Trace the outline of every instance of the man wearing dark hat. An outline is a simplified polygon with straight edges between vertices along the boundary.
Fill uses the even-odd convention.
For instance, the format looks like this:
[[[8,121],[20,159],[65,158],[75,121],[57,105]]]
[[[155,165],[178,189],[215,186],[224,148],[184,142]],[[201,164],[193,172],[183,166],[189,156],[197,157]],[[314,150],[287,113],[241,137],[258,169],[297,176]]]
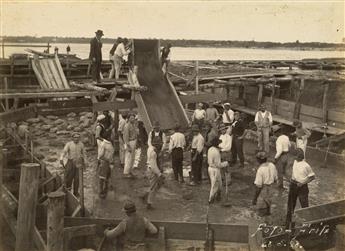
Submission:
[[[239,159],[240,163],[239,167],[243,168],[244,166],[244,161],[243,144],[243,140],[246,134],[246,129],[243,121],[241,118],[240,114],[237,110],[234,114],[234,121],[231,126],[232,128],[231,133],[232,131],[232,145],[231,149],[232,153],[232,159],[231,164],[234,164],[233,165],[237,162],[237,158]]]
[[[171,153],[172,163],[172,168],[174,172],[174,174],[175,180],[181,182],[179,183],[184,183],[183,172],[183,150],[186,145],[185,135],[180,132],[180,127],[177,123],[175,126],[174,133],[170,136],[169,149],[169,153]]]
[[[121,237],[121,239],[123,250],[128,250],[145,251],[145,237],[146,233],[152,234],[156,234],[159,230],[146,218],[137,214],[136,212],[136,208],[135,204],[131,201],[126,201],[123,210],[126,213],[127,217],[120,222],[114,229],[106,229],[103,234],[109,239],[113,239]]]
[[[163,176],[161,171],[159,168],[157,161],[159,149],[161,148],[161,141],[159,137],[154,137],[147,151],[147,177],[149,178],[150,184],[150,188],[145,194],[143,199],[146,204],[147,209],[152,209],[152,204],[155,196],[157,192],[164,182],[164,176]]]
[[[162,171],[161,162],[163,160],[161,160],[163,152],[166,147],[167,141],[165,133],[160,129],[160,125],[158,121],[155,121],[153,124],[153,130],[149,133],[148,138],[148,145],[149,147],[152,146],[152,142],[157,139],[157,143],[158,141],[159,143],[156,147],[157,159],[157,163],[160,170]]]
[[[254,119],[257,128],[258,142],[258,150],[261,151],[265,151],[268,155],[269,151],[269,135],[273,121],[271,113],[267,111],[264,104],[259,105],[259,111],[257,112],[255,116],[255,121]]]
[[[264,217],[271,215],[271,202],[273,194],[273,184],[278,181],[277,171],[275,166],[272,162],[267,162],[267,153],[263,151],[257,153],[256,157],[259,164],[260,164],[257,170],[255,179],[254,183],[256,187],[255,195],[252,202],[252,205],[256,205],[257,212],[259,216]]]
[[[309,207],[308,198],[309,191],[308,184],[315,179],[315,174],[308,163],[304,159],[304,152],[302,148],[297,148],[295,154],[296,154],[296,158],[293,164],[292,171],[292,176],[290,181],[290,185],[288,197],[288,203],[286,223],[286,227],[289,227],[296,204],[298,197],[302,208]]]
[[[84,145],[80,140],[80,134],[74,133],[72,136],[73,140],[67,143],[66,144],[62,152],[60,159],[60,163],[65,169],[65,176],[64,180],[66,188],[70,190],[72,186],[73,181],[73,193],[75,196],[79,196],[79,172],[85,167],[86,159],[86,154],[85,150]],[[68,158],[66,163],[64,166],[64,158]]]
[[[193,185],[200,184],[202,180],[202,173],[203,153],[204,143],[205,141],[203,136],[201,135],[199,127],[197,125],[193,125],[192,128],[193,137],[191,147],[191,170],[193,179],[190,185]]]
[[[102,53],[102,46],[101,37],[104,36],[103,32],[102,30],[98,30],[96,31],[96,35],[90,42],[90,49],[89,58],[92,62],[92,78],[94,82],[100,83],[101,81],[100,75],[101,73]]]

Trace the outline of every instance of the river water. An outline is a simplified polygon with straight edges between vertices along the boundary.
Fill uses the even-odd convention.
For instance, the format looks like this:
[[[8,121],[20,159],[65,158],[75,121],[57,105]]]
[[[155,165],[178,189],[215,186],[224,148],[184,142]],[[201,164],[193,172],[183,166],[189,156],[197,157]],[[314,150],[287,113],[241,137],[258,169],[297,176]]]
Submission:
[[[172,47],[171,58],[173,60],[252,60],[299,60],[307,58],[326,58],[345,57],[345,51],[314,50],[302,50],[280,49],[270,49],[248,48],[212,48],[208,47],[204,48],[198,47]],[[87,58],[89,53],[89,44],[74,44],[70,44],[72,54],[76,54],[79,58]],[[5,47],[5,58],[14,53],[25,53],[25,49],[29,48],[43,52],[44,48],[35,48],[27,46],[29,47]],[[67,44],[51,44],[50,52],[53,52],[55,46],[59,48],[59,53],[66,53]],[[108,59],[109,52],[113,44],[103,44],[103,48],[102,51],[104,59]],[[0,46],[0,55],[2,55],[2,50]]]

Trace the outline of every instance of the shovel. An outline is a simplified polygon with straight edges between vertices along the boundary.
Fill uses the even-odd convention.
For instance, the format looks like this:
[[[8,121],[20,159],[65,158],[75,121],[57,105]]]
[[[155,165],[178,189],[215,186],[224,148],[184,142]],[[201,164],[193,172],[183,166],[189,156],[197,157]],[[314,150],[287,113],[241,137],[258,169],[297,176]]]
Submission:
[[[230,207],[231,205],[231,204],[228,200],[228,175],[226,172],[225,177],[226,188],[225,195],[225,199],[223,203],[222,204],[223,207]]]

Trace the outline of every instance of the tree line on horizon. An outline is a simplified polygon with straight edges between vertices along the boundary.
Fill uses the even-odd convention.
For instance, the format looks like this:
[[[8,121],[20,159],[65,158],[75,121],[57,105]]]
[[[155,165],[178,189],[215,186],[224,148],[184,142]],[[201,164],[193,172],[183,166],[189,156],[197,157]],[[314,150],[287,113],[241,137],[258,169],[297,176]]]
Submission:
[[[255,47],[262,48],[276,48],[280,47],[287,48],[324,48],[341,49],[345,49],[345,43],[332,43],[310,42],[300,42],[298,39],[294,42],[287,42],[283,43],[279,42],[264,42],[252,40],[250,41],[224,40],[202,40],[198,39],[194,40],[188,39],[159,39],[162,46],[170,43],[174,46],[181,47],[232,47],[251,48]],[[72,43],[88,43],[92,39],[89,37],[61,37],[45,36],[41,37],[27,36],[3,36],[2,38],[5,43]],[[111,44],[115,42],[115,38],[102,38],[103,43],[109,43]]]

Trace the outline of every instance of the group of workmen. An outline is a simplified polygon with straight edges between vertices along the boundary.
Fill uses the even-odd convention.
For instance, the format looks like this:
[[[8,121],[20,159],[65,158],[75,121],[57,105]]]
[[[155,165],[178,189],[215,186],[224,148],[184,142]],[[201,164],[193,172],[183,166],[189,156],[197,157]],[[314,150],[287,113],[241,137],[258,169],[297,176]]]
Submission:
[[[126,62],[130,66],[132,62],[132,55],[133,57],[132,48],[132,44],[129,39],[125,38],[118,37],[109,52],[109,59],[112,66],[108,76],[109,79],[113,79],[115,76],[115,80],[119,80],[122,65]],[[102,56],[102,42],[101,40],[104,35],[103,30],[98,30],[95,32],[95,36],[90,42],[90,49],[89,58],[91,62],[92,74],[92,79],[95,84],[101,83],[101,78],[103,75],[101,74]],[[170,43],[163,47],[161,53],[161,58],[162,70],[165,75],[168,70],[167,70],[170,60],[171,52],[170,50],[172,46]]]

